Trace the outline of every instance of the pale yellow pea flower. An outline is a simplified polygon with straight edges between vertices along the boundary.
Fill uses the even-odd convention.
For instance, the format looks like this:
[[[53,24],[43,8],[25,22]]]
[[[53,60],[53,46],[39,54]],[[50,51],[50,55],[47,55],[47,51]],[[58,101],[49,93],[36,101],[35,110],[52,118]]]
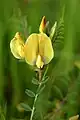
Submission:
[[[15,58],[16,57],[18,59],[25,59],[25,60],[28,64],[33,66],[35,65],[39,68],[43,68],[44,65],[49,63],[52,59],[54,56],[54,51],[52,46],[51,39],[44,33],[43,32],[44,28],[43,30],[44,27],[43,26],[44,22],[43,22],[45,17],[43,17],[40,25],[40,33],[38,34],[39,33],[34,33],[29,36],[26,41],[24,45],[24,43],[21,37],[20,38],[20,34],[17,32],[14,38],[11,40],[10,45],[11,51]]]
[[[17,32],[14,37],[11,41],[10,44],[10,48],[12,53],[15,58],[19,59],[23,59],[24,57],[24,43],[19,33],[20,32]]]
[[[47,64],[51,61],[54,56],[54,53],[51,41],[49,37],[45,34],[44,33],[36,34],[38,33],[34,33],[30,35],[27,40],[25,44],[24,51],[25,49],[25,59],[28,64],[32,65],[36,64],[34,65],[37,65],[38,68],[42,68],[43,66],[43,65]]]

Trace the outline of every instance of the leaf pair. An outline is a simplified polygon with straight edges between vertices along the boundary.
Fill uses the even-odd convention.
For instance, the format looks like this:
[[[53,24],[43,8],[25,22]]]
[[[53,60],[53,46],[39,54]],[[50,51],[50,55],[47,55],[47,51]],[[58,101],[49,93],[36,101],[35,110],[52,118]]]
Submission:
[[[36,78],[33,78],[32,81],[33,84],[38,85],[41,83],[42,84],[44,84],[48,81],[49,77],[47,76],[43,78],[42,81],[39,82]]]

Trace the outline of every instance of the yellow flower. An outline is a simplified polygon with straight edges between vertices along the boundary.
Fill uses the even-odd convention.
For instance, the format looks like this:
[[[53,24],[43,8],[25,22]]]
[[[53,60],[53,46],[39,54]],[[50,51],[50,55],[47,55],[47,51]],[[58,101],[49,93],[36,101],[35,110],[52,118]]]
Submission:
[[[43,33],[45,29],[46,23],[45,15],[44,17],[43,15],[42,21],[41,21],[39,29],[40,33]]]
[[[32,65],[36,64],[38,68],[42,68],[43,66],[44,65],[49,63],[53,57],[54,56],[54,52],[52,46],[50,38],[45,34],[43,33],[38,34],[34,33],[30,35],[27,40],[25,44],[24,50],[25,52],[25,58],[26,62],[30,64],[31,65]]]
[[[14,38],[11,40],[10,45],[11,51],[15,58],[16,57],[18,59],[25,59],[25,61],[29,64],[33,66],[35,65],[39,68],[41,68],[46,64],[47,64],[51,61],[54,56],[54,53],[52,45],[51,40],[46,34],[41,32],[41,33],[38,34],[36,33],[31,34],[27,39],[25,43],[25,45],[21,37],[20,38],[20,34],[17,32]]]
[[[42,59],[40,55],[37,56],[36,64],[39,69],[41,67],[42,68],[44,64],[44,61],[43,63]]]
[[[23,59],[24,57],[24,43],[18,31],[12,40],[11,40],[10,44],[10,48],[12,53],[15,58],[19,59]]]

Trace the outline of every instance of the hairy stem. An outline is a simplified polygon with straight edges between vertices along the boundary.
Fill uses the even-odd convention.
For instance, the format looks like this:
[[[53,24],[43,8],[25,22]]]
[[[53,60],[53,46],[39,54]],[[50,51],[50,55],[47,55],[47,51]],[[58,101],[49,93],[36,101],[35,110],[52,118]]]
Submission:
[[[48,70],[48,66],[47,66],[43,76],[42,78],[42,70],[40,68],[38,72],[39,80],[39,86],[38,86],[36,94],[34,100],[32,110],[30,118],[30,120],[33,120],[34,113],[35,109],[35,105],[38,98],[38,94],[39,96],[38,91],[41,87],[42,86],[42,82],[41,82],[44,78],[45,77]]]
[[[36,93],[33,105],[31,114],[30,119],[31,120],[33,120],[34,113],[35,109],[35,105],[38,97],[38,93],[36,91]],[[41,69],[38,71],[39,78],[39,82],[40,82],[38,87],[37,90],[38,92],[38,88],[39,90],[42,84],[41,83],[42,74]]]

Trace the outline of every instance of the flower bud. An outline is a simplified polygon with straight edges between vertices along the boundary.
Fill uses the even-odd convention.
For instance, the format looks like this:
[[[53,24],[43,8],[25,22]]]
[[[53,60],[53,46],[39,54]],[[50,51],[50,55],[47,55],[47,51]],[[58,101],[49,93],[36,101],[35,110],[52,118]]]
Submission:
[[[39,28],[40,33],[43,33],[45,29],[46,24],[46,20],[44,15],[43,17]]]

